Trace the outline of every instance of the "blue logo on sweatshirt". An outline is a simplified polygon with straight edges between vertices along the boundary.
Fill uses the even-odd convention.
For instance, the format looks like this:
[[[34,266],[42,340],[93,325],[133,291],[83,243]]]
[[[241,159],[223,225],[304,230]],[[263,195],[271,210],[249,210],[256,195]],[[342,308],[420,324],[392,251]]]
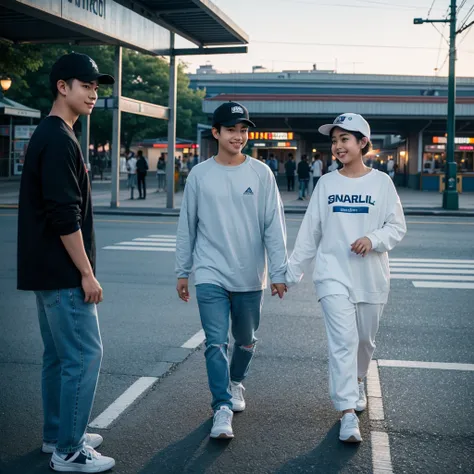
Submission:
[[[375,200],[373,200],[372,196],[368,195],[362,196],[364,195],[353,195],[341,194],[332,195],[328,196],[328,205],[336,203],[364,204],[368,204],[374,206],[375,206]]]
[[[246,191],[242,194],[247,195],[254,195],[254,194],[251,188],[249,186]]]

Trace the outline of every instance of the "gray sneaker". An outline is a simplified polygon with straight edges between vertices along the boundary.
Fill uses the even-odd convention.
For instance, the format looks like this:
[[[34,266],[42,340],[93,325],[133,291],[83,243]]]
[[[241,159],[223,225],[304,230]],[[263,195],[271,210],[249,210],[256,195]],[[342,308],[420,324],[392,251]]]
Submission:
[[[231,387],[230,385],[232,397],[231,401],[232,405],[232,412],[241,412],[245,410],[246,406],[245,400],[243,394],[245,390],[244,386],[239,382],[231,382]]]
[[[346,413],[341,419],[341,425],[340,430],[339,439],[344,442],[355,443],[361,442],[362,440],[359,428],[359,421],[357,415],[354,413]]]
[[[355,409],[357,412],[361,412],[365,410],[367,405],[367,399],[366,395],[364,382],[363,381],[358,383],[359,392],[359,396]]]
[[[228,439],[234,437],[232,426],[233,413],[229,407],[223,404],[214,414],[213,424],[210,435],[211,438]]]

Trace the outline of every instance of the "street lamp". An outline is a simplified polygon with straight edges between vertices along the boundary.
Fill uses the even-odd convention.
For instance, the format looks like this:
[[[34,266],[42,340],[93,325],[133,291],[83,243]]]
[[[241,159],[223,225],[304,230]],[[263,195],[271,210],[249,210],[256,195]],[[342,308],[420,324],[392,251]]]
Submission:
[[[0,80],[0,84],[3,91],[6,91],[11,87],[12,81],[10,78],[6,77],[2,77]]]

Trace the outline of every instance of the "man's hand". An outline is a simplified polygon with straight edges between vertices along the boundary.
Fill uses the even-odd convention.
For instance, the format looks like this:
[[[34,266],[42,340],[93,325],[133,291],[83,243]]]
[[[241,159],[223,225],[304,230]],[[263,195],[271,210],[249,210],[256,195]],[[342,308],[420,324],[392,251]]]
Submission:
[[[362,237],[364,238],[360,238],[353,243],[352,243],[351,247],[351,251],[363,257],[367,255],[368,253],[372,248],[372,244],[371,240],[367,237]]]
[[[189,294],[188,283],[188,279],[186,278],[179,278],[177,284],[177,290],[179,298],[186,302],[188,302],[190,298]]]
[[[272,295],[272,296],[276,296],[274,295],[278,294],[279,298],[282,299],[284,295],[285,292],[287,292],[287,288],[286,284],[282,283],[276,283],[271,285]]]
[[[92,273],[89,275],[81,277],[83,278],[81,283],[85,296],[84,303],[92,303],[97,304],[103,301],[103,291],[99,283]]]

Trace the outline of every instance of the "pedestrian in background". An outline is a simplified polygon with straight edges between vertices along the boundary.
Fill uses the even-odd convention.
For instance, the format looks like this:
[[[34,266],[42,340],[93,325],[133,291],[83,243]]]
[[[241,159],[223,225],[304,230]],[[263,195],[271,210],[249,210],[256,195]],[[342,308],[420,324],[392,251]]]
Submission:
[[[310,166],[307,160],[307,156],[302,154],[301,160],[298,164],[297,169],[298,178],[299,182],[299,195],[298,200],[304,200],[307,193],[310,176]]]
[[[94,449],[102,443],[102,436],[86,432],[94,399],[102,357],[102,344],[98,321],[97,306],[103,299],[103,291],[95,276],[95,242],[89,179],[80,146],[73,131],[73,125],[81,115],[90,115],[96,102],[99,84],[114,84],[112,76],[100,74],[96,64],[89,56],[73,53],[60,57],[51,69],[50,83],[54,101],[50,114],[37,127],[30,141],[24,164],[20,189],[18,232],[18,290],[34,290],[43,345],[42,393],[44,423],[42,453],[52,453],[50,468],[62,472],[103,472],[115,466],[114,459],[98,454]]]
[[[323,163],[321,159],[320,155],[315,156],[315,157],[311,167],[311,171],[313,178],[313,193],[318,181],[323,174]]]
[[[287,179],[287,188],[288,192],[294,191],[295,178],[296,164],[294,160],[293,154],[290,153],[288,156],[288,160],[285,164],[285,171]]]
[[[130,199],[133,200],[134,198],[134,190],[137,185],[137,160],[135,157],[133,152],[130,152],[127,159],[126,166],[127,171],[128,175],[128,179],[127,183],[130,190]]]
[[[162,153],[159,159],[157,165],[157,179],[158,183],[157,188],[157,192],[164,191],[165,191],[166,181],[166,162],[164,157]]]
[[[370,149],[370,127],[363,117],[357,114],[347,113],[337,117],[332,124],[323,125],[319,129],[320,133],[331,136],[332,152],[343,165],[342,170],[324,175],[319,181],[317,190],[312,197],[299,231],[293,252],[289,261],[286,281],[289,286],[300,281],[308,264],[315,258],[313,278],[317,297],[322,306],[328,339],[330,392],[335,408],[342,412],[339,439],[345,442],[361,442],[358,418],[354,412],[364,410],[367,403],[364,382],[375,347],[375,339],[383,309],[388,297],[390,276],[388,254],[402,239],[407,231],[401,203],[391,179],[386,174],[363,165],[363,157]]]
[[[138,157],[136,165],[137,173],[137,180],[139,196],[139,199],[146,199],[146,180],[147,172],[149,168],[148,163],[146,159],[143,155],[143,151],[138,149],[137,155]]]
[[[255,334],[259,326],[263,297],[267,277],[266,262],[268,256],[273,295],[277,294],[282,298],[286,289],[284,282],[287,261],[286,246],[286,230],[283,207],[275,178],[269,167],[241,153],[247,142],[249,126],[254,126],[245,107],[235,102],[226,102],[214,111],[212,133],[218,144],[218,154],[194,167],[189,175],[182,202],[177,233],[176,254],[177,292],[182,301],[189,302],[188,279],[194,268],[197,300],[202,324],[206,338],[205,358],[214,414],[210,436],[214,438],[230,438],[234,436],[232,427],[233,411],[239,412],[245,409],[243,381],[247,376],[257,341]],[[235,343],[230,364],[228,357],[229,331],[230,324]]]

